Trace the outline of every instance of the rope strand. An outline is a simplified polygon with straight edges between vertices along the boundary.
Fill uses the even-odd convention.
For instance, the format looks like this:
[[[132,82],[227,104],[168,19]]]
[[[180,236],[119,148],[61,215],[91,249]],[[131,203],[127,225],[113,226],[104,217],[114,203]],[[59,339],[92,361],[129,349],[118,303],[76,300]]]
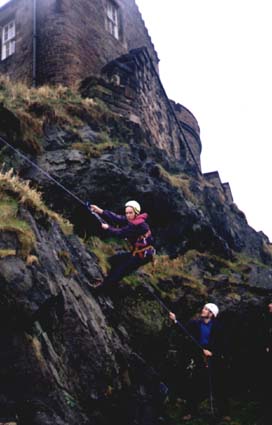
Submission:
[[[203,353],[203,348],[194,337],[186,328],[180,321],[176,320],[175,322],[183,331],[194,343]],[[165,310],[168,312],[169,315],[170,311],[166,305],[155,293],[154,290],[149,284],[145,283],[144,285],[156,300],[163,308]]]
[[[90,210],[86,204],[87,203],[82,200],[76,195],[59,182],[47,172],[43,169],[21,152],[17,149],[15,148],[8,142],[2,137],[0,135],[0,141],[2,142],[14,152],[19,156],[21,157],[27,162],[50,180],[52,181],[64,191],[68,194],[78,202],[85,207],[87,207],[89,212],[96,217],[99,222],[101,223],[105,223],[105,221],[96,213]]]

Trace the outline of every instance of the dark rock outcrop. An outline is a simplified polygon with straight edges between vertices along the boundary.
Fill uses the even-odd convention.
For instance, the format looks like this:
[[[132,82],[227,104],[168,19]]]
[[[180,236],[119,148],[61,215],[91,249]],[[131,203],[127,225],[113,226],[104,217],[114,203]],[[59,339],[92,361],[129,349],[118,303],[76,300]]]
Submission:
[[[186,342],[185,336],[170,327],[167,315],[144,283],[152,284],[169,309],[175,310],[184,323],[208,300],[218,303],[231,342],[232,378],[238,393],[252,391],[253,383],[245,379],[255,351],[244,360],[244,354],[251,349],[250,333],[255,323],[260,323],[267,298],[272,292],[272,265],[271,246],[267,237],[249,226],[245,216],[230,200],[222,188],[205,179],[181,151],[176,156],[164,147],[162,137],[159,144],[153,143],[160,117],[157,113],[153,131],[148,127],[148,113],[141,109],[142,124],[117,111],[114,102],[120,105],[120,99],[113,98],[108,107],[105,103],[105,94],[99,98],[95,87],[95,100],[71,101],[59,116],[49,107],[43,107],[36,101],[27,111],[37,117],[43,132],[40,148],[30,162],[14,156],[5,148],[1,153],[6,167],[15,166],[21,178],[30,180],[32,185],[42,191],[45,204],[69,219],[74,225],[74,234],[66,235],[52,216],[36,209],[33,204],[4,185],[0,185],[0,240],[0,360],[0,416],[17,414],[21,425],[85,424],[92,425],[107,425],[113,422],[122,425],[156,423],[162,400],[159,383],[163,381],[177,393],[184,394],[186,364],[193,350]],[[148,213],[158,253],[158,263],[154,271],[148,266],[126,279],[111,294],[97,295],[90,284],[103,277],[101,264],[89,239],[99,235],[104,255],[110,244],[97,221],[82,204],[87,200],[120,213],[127,199],[137,199]],[[23,251],[19,236],[22,222],[32,240]],[[115,83],[99,79],[99,86],[116,93]],[[7,211],[12,211],[11,221],[17,219],[17,227],[7,226]],[[98,79],[88,79],[85,88],[89,92]],[[121,89],[122,97],[132,95]],[[174,146],[178,143],[176,127]],[[5,129],[5,137],[12,133]],[[170,112],[167,105],[165,116]]]

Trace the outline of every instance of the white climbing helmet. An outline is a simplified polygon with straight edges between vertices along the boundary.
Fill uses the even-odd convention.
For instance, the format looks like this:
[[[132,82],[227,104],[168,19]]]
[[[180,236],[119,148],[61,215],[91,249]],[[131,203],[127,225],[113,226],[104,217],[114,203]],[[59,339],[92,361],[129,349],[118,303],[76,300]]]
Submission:
[[[213,303],[206,303],[204,307],[208,309],[214,316],[215,318],[218,315],[219,311],[219,309],[217,305]]]
[[[141,210],[141,206],[140,205],[137,201],[133,200],[126,202],[125,207],[129,207],[133,208],[133,209],[136,214],[140,214]]]

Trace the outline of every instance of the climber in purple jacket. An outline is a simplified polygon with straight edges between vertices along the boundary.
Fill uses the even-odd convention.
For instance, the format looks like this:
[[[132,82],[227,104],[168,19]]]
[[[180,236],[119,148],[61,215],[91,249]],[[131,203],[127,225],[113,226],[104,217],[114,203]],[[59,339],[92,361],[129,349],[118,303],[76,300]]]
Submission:
[[[145,212],[141,214],[141,209],[140,204],[136,201],[132,200],[127,202],[125,205],[125,215],[118,215],[110,211],[101,209],[101,208],[95,205],[90,206],[91,211],[100,215],[103,219],[112,224],[102,223],[101,226],[109,235],[125,239],[129,242],[131,251],[117,254],[110,258],[111,269],[108,275],[103,282],[98,283],[95,287],[109,287],[120,281],[125,276],[152,260],[155,253],[155,249],[152,245],[153,241],[150,228],[146,221],[148,216]]]

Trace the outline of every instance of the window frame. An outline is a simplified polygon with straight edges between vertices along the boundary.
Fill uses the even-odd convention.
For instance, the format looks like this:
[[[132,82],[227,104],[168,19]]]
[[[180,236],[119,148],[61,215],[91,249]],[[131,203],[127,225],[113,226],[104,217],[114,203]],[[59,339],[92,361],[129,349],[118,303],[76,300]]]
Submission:
[[[121,25],[120,12],[118,4],[111,0],[106,0],[106,4],[105,25],[106,29],[116,40],[120,40],[121,36]]]
[[[1,61],[2,61],[13,55],[15,52],[15,46],[16,30],[16,26],[15,19],[12,19],[1,27]]]

